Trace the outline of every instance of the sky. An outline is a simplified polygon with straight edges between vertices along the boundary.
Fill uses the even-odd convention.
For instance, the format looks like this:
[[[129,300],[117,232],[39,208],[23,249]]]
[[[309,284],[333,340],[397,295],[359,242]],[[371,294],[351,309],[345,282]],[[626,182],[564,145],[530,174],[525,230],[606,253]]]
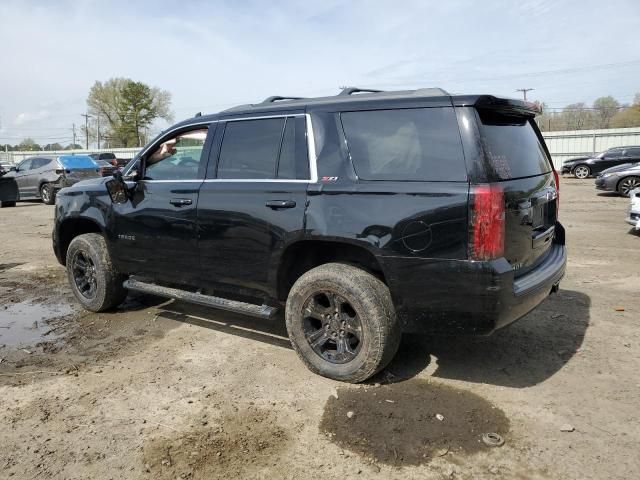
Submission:
[[[577,102],[591,103],[597,97],[610,95],[627,104],[640,89],[640,0],[580,0],[441,0],[347,1],[333,0],[157,1],[39,0],[0,0],[0,143],[16,144],[28,136],[42,144],[58,142],[64,145],[72,140],[72,124],[82,125],[88,92],[96,80],[105,81],[113,77],[127,77],[171,92],[175,122],[199,112],[212,113],[242,103],[256,103],[271,95],[318,96],[337,94],[341,85],[395,90],[438,86],[452,93],[485,93],[518,98],[518,88],[533,88],[527,98],[544,102],[553,109]],[[156,131],[168,125],[160,120],[155,127]]]

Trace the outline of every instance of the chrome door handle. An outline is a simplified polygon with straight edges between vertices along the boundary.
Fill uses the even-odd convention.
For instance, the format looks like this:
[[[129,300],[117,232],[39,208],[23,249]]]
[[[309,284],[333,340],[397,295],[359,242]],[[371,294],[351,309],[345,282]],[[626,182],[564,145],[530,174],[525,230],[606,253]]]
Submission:
[[[265,205],[270,208],[274,209],[278,209],[293,208],[296,206],[296,202],[291,200],[270,200],[272,201],[267,201]]]
[[[190,205],[192,204],[192,200],[190,199],[179,198],[175,198],[170,200],[171,204],[178,207]]]

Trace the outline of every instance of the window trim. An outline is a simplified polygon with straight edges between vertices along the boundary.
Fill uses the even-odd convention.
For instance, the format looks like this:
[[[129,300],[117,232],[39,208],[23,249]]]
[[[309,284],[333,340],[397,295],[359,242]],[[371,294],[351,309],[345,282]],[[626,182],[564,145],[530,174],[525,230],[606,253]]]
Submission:
[[[295,113],[291,114],[269,115],[259,116],[243,117],[224,119],[218,120],[221,122],[228,122],[257,120],[277,118],[302,117],[306,118],[305,126],[306,130],[307,149],[310,179],[281,179],[277,178],[269,179],[235,179],[205,178],[204,183],[239,183],[243,182],[250,183],[307,183],[305,184],[317,183],[318,179],[317,174],[317,160],[315,148],[315,141],[311,117],[309,113]],[[217,160],[219,162],[219,151]]]
[[[152,183],[226,183],[236,183],[240,182],[255,183],[260,182],[265,183],[303,183],[312,184],[318,182],[317,165],[317,158],[314,133],[312,120],[310,113],[296,113],[294,114],[270,115],[221,119],[210,121],[194,123],[189,125],[182,125],[167,131],[158,141],[150,144],[142,150],[138,157],[145,155],[151,148],[177,131],[194,127],[205,125],[212,126],[222,122],[275,118],[304,116],[306,120],[305,124],[306,130],[308,161],[309,165],[310,179],[208,179],[170,180],[140,180],[141,182]],[[127,175],[133,168],[136,162],[131,162],[130,166],[123,171],[123,175]]]

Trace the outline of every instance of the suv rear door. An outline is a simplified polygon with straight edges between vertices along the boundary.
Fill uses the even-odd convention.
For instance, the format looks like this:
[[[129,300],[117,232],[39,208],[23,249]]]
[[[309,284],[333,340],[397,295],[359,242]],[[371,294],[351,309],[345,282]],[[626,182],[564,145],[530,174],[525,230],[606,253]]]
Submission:
[[[533,119],[533,115],[517,114],[513,112],[479,108],[475,111],[484,158],[486,178],[490,184],[496,185],[503,192],[505,219],[504,255],[517,276],[525,273],[533,268],[544,259],[552,244],[557,216],[557,186],[551,160],[541,135]]]
[[[229,118],[221,121],[217,130],[206,179],[201,189],[197,212],[199,233],[199,247],[201,259],[201,284],[209,288],[227,290],[252,296],[275,295],[275,259],[289,242],[303,235],[306,189],[311,178],[306,139],[306,120],[303,112],[248,118]]]

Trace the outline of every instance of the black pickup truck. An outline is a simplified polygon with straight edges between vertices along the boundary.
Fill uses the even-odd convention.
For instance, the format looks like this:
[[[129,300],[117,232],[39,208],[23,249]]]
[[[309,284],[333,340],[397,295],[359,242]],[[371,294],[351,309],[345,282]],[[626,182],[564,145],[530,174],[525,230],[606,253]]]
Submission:
[[[558,221],[558,181],[548,151],[533,118],[536,112],[529,103],[483,95],[452,96],[440,89],[383,92],[348,88],[336,96],[320,98],[269,97],[265,101],[183,121],[159,135],[116,177],[84,181],[58,192],[53,243],[58,260],[67,267],[71,287],[83,307],[98,312],[121,304],[129,290],[147,292],[265,318],[284,308],[285,321],[294,350],[312,371],[341,381],[360,382],[383,369],[397,351],[401,333],[487,334],[522,317],[557,289],[567,264],[563,227]]]

